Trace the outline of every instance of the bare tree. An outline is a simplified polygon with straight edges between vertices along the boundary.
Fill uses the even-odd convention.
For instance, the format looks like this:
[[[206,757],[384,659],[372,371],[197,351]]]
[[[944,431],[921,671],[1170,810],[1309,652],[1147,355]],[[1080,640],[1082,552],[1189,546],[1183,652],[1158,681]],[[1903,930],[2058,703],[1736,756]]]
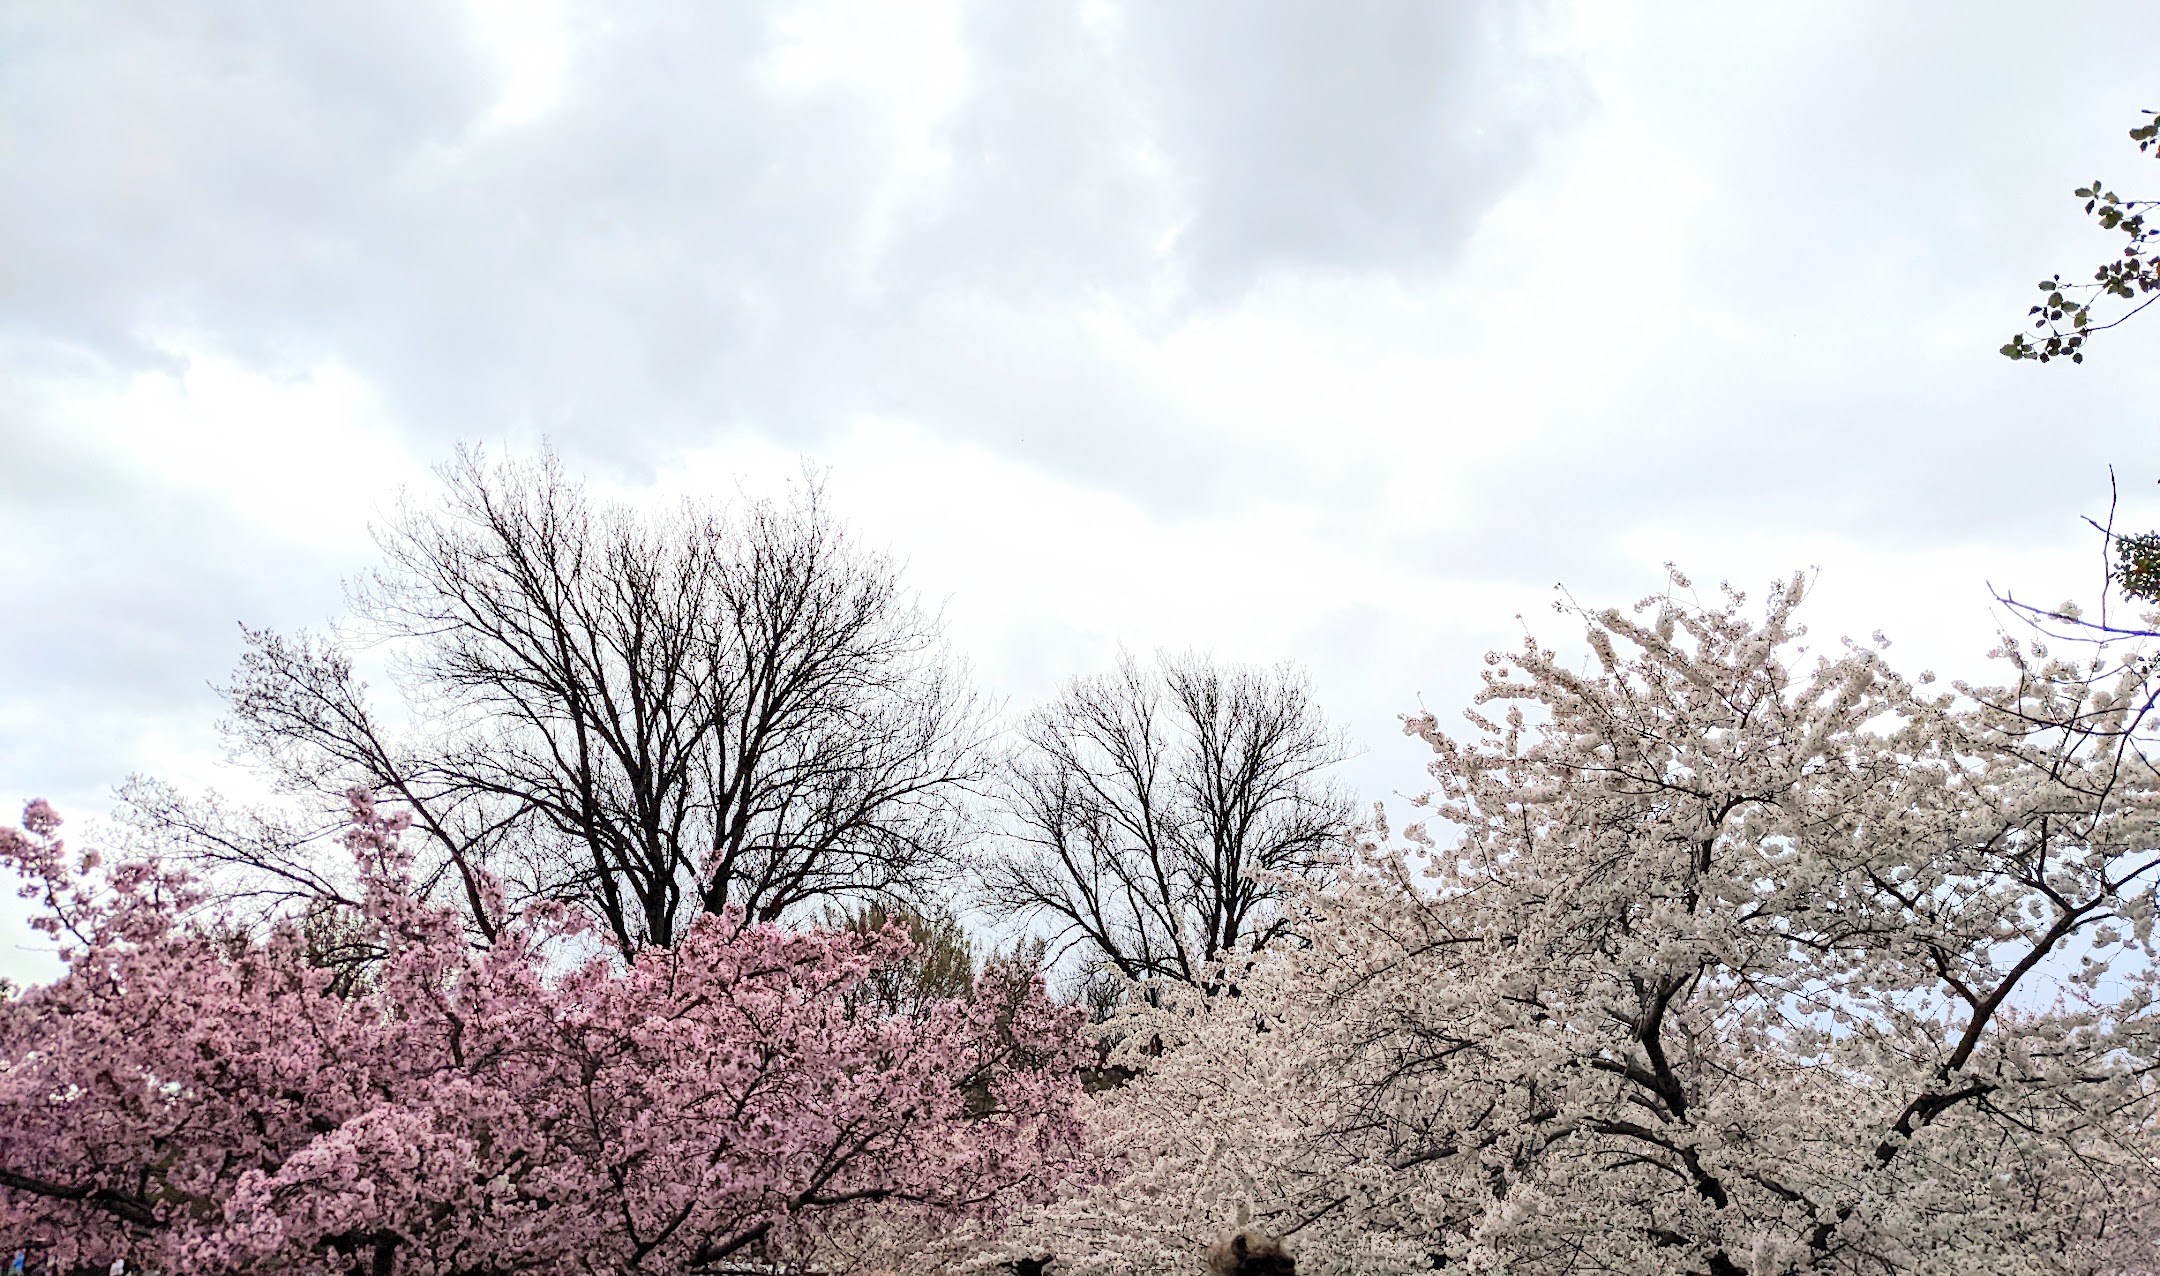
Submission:
[[[1284,935],[1288,922],[1277,904],[1286,878],[1325,875],[1351,821],[1351,802],[1323,774],[1344,756],[1343,742],[1325,723],[1305,679],[1290,668],[1222,667],[1200,657],[1164,658],[1148,670],[1126,655],[1110,675],[1075,679],[1056,700],[1031,715],[1005,773],[1005,803],[1011,815],[1012,844],[981,868],[985,901],[992,909],[1052,923],[1065,941],[1128,978],[1164,978],[1203,983],[1212,960],[1228,950],[1263,947]]]
[[[250,630],[248,652],[226,694],[233,751],[292,791],[324,796],[358,783],[409,806],[433,853],[438,882],[462,896],[483,939],[495,924],[484,869],[528,893],[589,908],[624,951],[672,943],[692,916],[734,907],[773,920],[812,900],[916,893],[956,848],[965,791],[981,776],[982,714],[958,677],[935,623],[903,593],[893,564],[854,542],[830,517],[812,480],[785,503],[753,502],[734,511],[692,501],[661,517],[593,503],[550,455],[533,464],[491,463],[474,450],[446,466],[440,506],[406,507],[377,535],[388,564],[350,591],[361,635],[388,644],[407,719],[394,730],[373,709],[342,645]],[[164,824],[212,858],[263,860],[272,880],[307,885],[300,858],[229,833],[186,803],[168,803]]]

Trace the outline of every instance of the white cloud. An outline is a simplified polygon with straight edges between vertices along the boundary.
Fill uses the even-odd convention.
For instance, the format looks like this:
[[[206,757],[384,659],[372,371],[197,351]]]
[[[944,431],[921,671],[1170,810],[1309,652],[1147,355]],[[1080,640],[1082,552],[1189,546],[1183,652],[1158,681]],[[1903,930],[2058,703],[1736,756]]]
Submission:
[[[1539,627],[1556,580],[1586,599],[1624,601],[1657,586],[1664,559],[1746,585],[1819,564],[1818,635],[1884,628],[1936,664],[1986,646],[1986,580],[2041,597],[2090,586],[2090,547],[2071,516],[2095,505],[2109,461],[2142,500],[2160,455],[2146,422],[2153,333],[2130,327],[2081,370],[2016,366],[1994,356],[2034,278],[2110,250],[2077,222],[2070,185],[2155,171],[2121,140],[2146,92],[2160,14],[1960,5],[1464,4],[826,2],[780,5],[141,1],[0,8],[0,582],[26,615],[0,639],[0,797],[43,792],[85,811],[129,769],[209,774],[214,680],[236,653],[235,621],[314,624],[337,605],[337,578],[364,565],[371,503],[462,439],[526,442],[546,432],[612,490],[719,490],[829,464],[840,505],[905,558],[993,689],[1023,703],[1126,643],[1300,659],[1371,752],[1355,774],[1375,794],[1417,784],[1417,756],[1393,735],[1395,711],[1462,703],[1482,649]]]
[[[486,115],[483,127],[510,128],[536,121],[559,103],[566,89],[575,38],[564,0],[465,0],[477,41],[497,66],[498,92]]]

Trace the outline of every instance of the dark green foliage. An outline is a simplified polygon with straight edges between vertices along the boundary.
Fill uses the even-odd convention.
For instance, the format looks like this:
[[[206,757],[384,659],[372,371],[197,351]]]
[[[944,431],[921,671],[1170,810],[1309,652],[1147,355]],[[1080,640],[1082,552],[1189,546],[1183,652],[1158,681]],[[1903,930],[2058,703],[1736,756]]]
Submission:
[[[2124,199],[2097,180],[2073,192],[2102,229],[2121,233],[2126,239],[2119,257],[2101,263],[2089,284],[2065,284],[2059,274],[2039,282],[2038,289],[2046,294],[2042,302],[2030,307],[2031,327],[2042,336],[2017,333],[1999,352],[2012,359],[2036,359],[2044,363],[2066,355],[2074,364],[2083,362],[2085,344],[2092,334],[2117,326],[2155,300],[2160,287],[2160,223],[2148,223],[2148,213],[2160,200]],[[2160,118],[2148,110],[2146,123],[2128,132],[2142,152],[2160,157]],[[2112,298],[2136,303],[2105,321],[2092,308]]]
[[[2115,573],[2116,584],[2128,598],[2146,602],[2160,602],[2160,531],[2133,535],[2117,535],[2114,541],[2117,558]]]
[[[827,925],[868,936],[897,925],[903,928],[915,947],[915,955],[907,962],[879,971],[866,986],[867,994],[889,1013],[920,1014],[941,999],[970,996],[975,983],[976,959],[973,943],[956,918],[941,912],[931,912],[880,902],[828,914]]]

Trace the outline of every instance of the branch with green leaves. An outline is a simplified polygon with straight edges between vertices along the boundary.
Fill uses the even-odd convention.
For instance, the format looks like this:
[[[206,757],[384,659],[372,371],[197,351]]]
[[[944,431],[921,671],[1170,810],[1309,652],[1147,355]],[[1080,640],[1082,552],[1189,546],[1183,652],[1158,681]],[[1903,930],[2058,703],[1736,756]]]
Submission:
[[[2148,222],[2148,214],[2160,200],[2123,198],[2097,180],[2073,192],[2103,229],[2120,233],[2126,238],[2120,255],[2099,265],[2090,283],[2065,283],[2059,273],[2037,283],[2045,298],[2028,311],[2034,333],[2019,332],[1999,352],[2012,359],[2036,359],[2044,363],[2062,356],[2081,364],[2086,342],[2094,334],[2118,326],[2160,298],[2160,223]],[[2160,157],[2160,115],[2148,110],[2145,124],[2128,132],[2142,152]],[[2133,303],[2127,309],[2106,318],[2106,306],[2111,299]]]

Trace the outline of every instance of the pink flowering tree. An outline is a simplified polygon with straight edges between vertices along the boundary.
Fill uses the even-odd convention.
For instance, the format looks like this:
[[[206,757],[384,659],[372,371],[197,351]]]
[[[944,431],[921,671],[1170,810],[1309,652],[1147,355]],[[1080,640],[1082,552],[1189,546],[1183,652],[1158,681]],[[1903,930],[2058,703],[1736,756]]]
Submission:
[[[0,857],[43,903],[39,926],[63,942],[67,974],[0,1005],[0,1236],[73,1269],[103,1268],[118,1256],[156,1271],[442,1273],[848,1270],[866,1263],[904,1267],[940,1236],[1052,1189],[1079,1163],[1076,1024],[1029,978],[989,972],[973,992],[899,1014],[863,990],[880,971],[911,956],[904,934],[792,933],[725,915],[705,918],[673,949],[576,963],[551,957],[568,926],[547,909],[504,919],[487,949],[469,947],[459,915],[415,897],[397,837],[403,822],[357,797],[350,843],[366,893],[342,946],[365,957],[364,977],[324,964],[297,923],[258,939],[221,931],[186,877],[150,861],[109,867],[67,854],[49,806],[32,804],[21,831],[0,830]]]

